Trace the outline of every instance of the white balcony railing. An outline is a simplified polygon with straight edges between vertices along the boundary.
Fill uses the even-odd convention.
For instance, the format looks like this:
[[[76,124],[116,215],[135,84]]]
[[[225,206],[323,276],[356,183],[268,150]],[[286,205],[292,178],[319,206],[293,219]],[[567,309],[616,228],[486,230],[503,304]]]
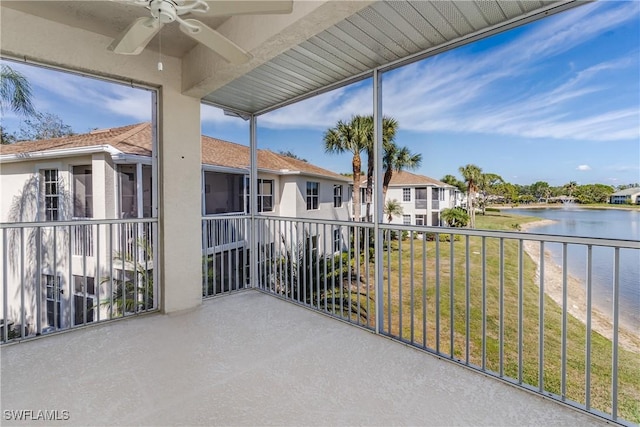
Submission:
[[[158,296],[155,264],[157,219],[128,219],[124,220],[81,220],[29,223],[10,223],[0,224],[2,255],[2,276],[0,341],[4,343],[68,329],[87,324],[110,320],[156,309]]]

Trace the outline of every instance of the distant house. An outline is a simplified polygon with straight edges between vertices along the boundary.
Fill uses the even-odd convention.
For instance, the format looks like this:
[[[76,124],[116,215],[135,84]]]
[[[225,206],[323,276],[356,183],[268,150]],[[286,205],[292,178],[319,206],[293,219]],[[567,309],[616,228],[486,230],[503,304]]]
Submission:
[[[397,199],[403,210],[403,216],[393,218],[392,223],[410,225],[438,226],[444,225],[440,217],[441,210],[454,207],[461,203],[460,191],[456,187],[426,176],[404,171],[393,173],[386,196],[386,201]]]
[[[0,221],[5,222],[49,222],[106,219],[148,218],[154,216],[153,187],[152,127],[149,122],[48,140],[28,141],[0,146]],[[26,260],[29,268],[23,269],[18,250],[12,252],[12,242],[19,242],[22,237],[9,238],[9,247],[0,249],[11,252],[9,270],[6,292],[9,302],[0,294],[0,306],[5,303],[10,307],[20,306],[20,283],[30,284],[26,291],[33,301],[26,307],[25,322],[28,328],[41,323],[44,332],[51,328],[64,328],[93,321],[106,309],[97,305],[107,293],[104,277],[124,278],[133,275],[130,261],[109,264],[111,254],[122,253],[121,259],[145,259],[146,254],[137,242],[141,239],[152,242],[153,232],[147,223],[121,222],[113,225],[113,240],[105,238],[106,227],[66,225],[46,228],[40,233],[28,228],[26,239],[40,239],[41,260]],[[206,255],[215,276],[215,285],[243,287],[246,273],[240,271],[229,279],[231,271],[223,265],[236,265],[232,257],[247,257],[247,233],[242,222],[222,216],[248,213],[250,149],[246,146],[202,136],[202,186],[203,244]],[[259,212],[274,216],[334,220],[350,220],[349,178],[306,162],[277,154],[267,150],[258,150],[257,204]],[[298,232],[305,234],[314,247],[331,253],[343,249],[338,245],[348,241],[348,235],[336,235],[337,230],[330,230],[324,235],[303,224]],[[278,229],[262,230],[257,238],[263,249],[281,238]],[[47,311],[38,312],[37,297],[46,302]],[[43,284],[39,294],[35,290],[38,282]],[[289,233],[287,239],[295,238]]]
[[[640,204],[640,187],[634,187],[621,190],[612,194],[609,199],[609,204]]]

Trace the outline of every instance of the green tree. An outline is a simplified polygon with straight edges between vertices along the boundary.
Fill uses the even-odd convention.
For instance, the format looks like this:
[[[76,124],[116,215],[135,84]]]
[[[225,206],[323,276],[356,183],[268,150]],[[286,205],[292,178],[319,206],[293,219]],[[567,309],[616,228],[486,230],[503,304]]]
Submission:
[[[394,172],[400,172],[407,169],[415,169],[420,166],[422,159],[422,155],[419,153],[415,154],[410,152],[407,147],[399,147],[394,143],[389,143],[384,150],[383,165],[384,169],[382,192],[382,200],[385,200],[388,187]]]
[[[28,81],[24,75],[7,65],[2,64],[0,68],[0,111],[4,112],[4,108],[8,106],[12,110],[17,113],[27,116],[35,114],[35,110],[32,101],[32,96],[31,87]]]
[[[353,186],[353,213],[354,221],[359,222],[361,205],[360,198],[361,165],[362,167],[361,153],[367,149],[369,131],[371,123],[365,116],[353,116],[349,122],[338,121],[335,127],[329,129],[325,132],[324,137],[325,152],[337,154],[348,152],[352,154]]]
[[[569,197],[572,197],[574,191],[576,190],[577,186],[577,182],[573,181],[570,181],[570,182],[564,185],[563,188],[563,189],[567,191]]]
[[[490,195],[497,195],[497,185],[504,183],[503,178],[499,175],[491,173],[482,173],[478,182],[478,186],[480,193],[480,197],[479,204],[482,209],[482,215],[485,215],[486,211],[487,197]]]
[[[449,174],[448,174],[443,177],[439,180],[445,183],[457,187],[460,192],[464,193],[466,190],[466,184],[458,179],[453,175]]]
[[[393,222],[392,221],[394,216],[399,216],[403,214],[403,209],[401,205],[397,199],[393,199],[386,202],[384,206],[384,213],[387,217],[389,223]]]
[[[469,224],[471,228],[475,228],[475,210],[474,201],[478,188],[479,181],[481,180],[482,170],[480,167],[472,164],[468,164],[459,168],[459,172],[464,177],[464,181],[467,185],[467,210],[470,220]]]
[[[370,126],[368,129],[368,135],[366,151],[367,155],[367,176],[366,199],[366,211],[367,221],[371,220],[371,203],[373,191],[374,159],[374,150],[375,146],[374,135],[374,122],[372,114],[371,116],[367,116],[367,120],[370,121]],[[395,149],[395,137],[398,127],[398,122],[393,118],[384,116],[382,120],[382,141],[384,154],[383,155],[383,163],[388,151]]]
[[[544,181],[538,181],[530,185],[531,194],[539,201],[542,199],[548,199],[550,192],[550,187],[548,183]]]
[[[455,208],[451,208],[445,209],[441,212],[441,219],[445,221],[451,227],[455,227],[459,228],[466,227],[469,222],[469,216],[465,210],[456,206]]]

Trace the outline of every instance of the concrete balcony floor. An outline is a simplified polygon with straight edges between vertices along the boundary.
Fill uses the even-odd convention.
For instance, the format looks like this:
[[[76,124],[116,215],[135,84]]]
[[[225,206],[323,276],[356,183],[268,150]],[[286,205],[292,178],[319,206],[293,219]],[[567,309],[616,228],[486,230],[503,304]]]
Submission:
[[[3,412],[3,425],[9,425],[3,411],[24,409],[69,411],[70,420],[57,423],[67,425],[411,425],[573,425],[604,424],[592,417],[379,336],[258,292],[249,291],[204,302],[197,310],[174,315],[153,315],[101,325],[2,348],[1,404]],[[34,421],[38,425],[51,424]]]

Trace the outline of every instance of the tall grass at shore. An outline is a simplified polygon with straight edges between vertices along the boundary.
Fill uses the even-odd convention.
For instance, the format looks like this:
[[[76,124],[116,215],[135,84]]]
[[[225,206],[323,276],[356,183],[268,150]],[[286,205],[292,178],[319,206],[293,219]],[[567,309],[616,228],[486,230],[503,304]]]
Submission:
[[[385,330],[397,337],[421,347],[426,347],[478,366],[483,366],[483,316],[482,237],[468,237],[469,272],[466,267],[467,240],[463,235],[454,241],[424,242],[414,233],[403,241],[393,241],[389,252],[385,247],[384,262],[384,291]],[[515,240],[504,240],[504,265],[500,266],[500,241],[496,238],[485,238],[485,273],[486,347],[484,361],[487,370],[499,373],[501,354],[503,374],[535,388],[539,388],[540,291],[536,277],[536,265]],[[562,378],[562,346],[563,310],[548,295],[542,295],[544,307],[543,330],[543,388],[547,391],[585,405],[586,325],[567,314],[566,378],[563,395]],[[611,414],[612,342],[593,330],[591,334],[591,407]],[[640,355],[619,347],[618,417],[640,423]],[[477,228],[516,231],[522,224],[539,219],[498,213],[477,216]],[[436,305],[439,309],[439,335],[436,330]],[[503,301],[500,300],[500,270],[502,270]],[[518,321],[521,301],[522,307],[522,326]],[[469,310],[467,314],[467,274],[468,278]],[[520,276],[522,276],[522,298],[520,298]],[[391,310],[391,326],[386,315]],[[503,339],[500,346],[501,322]],[[441,256],[436,260],[436,249]],[[439,303],[435,300],[439,291]],[[449,316],[453,305],[453,317]]]

